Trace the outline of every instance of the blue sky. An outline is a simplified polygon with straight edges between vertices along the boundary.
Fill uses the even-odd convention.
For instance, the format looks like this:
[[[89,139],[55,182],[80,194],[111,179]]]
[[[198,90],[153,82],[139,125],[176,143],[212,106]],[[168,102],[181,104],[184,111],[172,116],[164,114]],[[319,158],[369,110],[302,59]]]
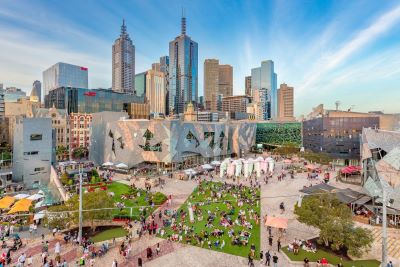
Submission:
[[[111,87],[111,46],[119,34],[122,18],[126,20],[128,31],[136,46],[136,73],[151,69],[151,64],[168,53],[168,42],[179,34],[181,10],[184,6],[187,19],[187,32],[199,45],[199,94],[203,93],[203,64],[205,58],[218,58],[222,64],[231,64],[234,69],[234,94],[244,94],[244,77],[263,60],[270,59],[274,60],[279,83],[285,82],[295,88],[295,115],[307,113],[320,102],[333,108],[335,100],[341,100],[343,110],[353,106],[357,111],[380,110],[387,112],[400,112],[400,1],[329,1],[325,0],[317,1],[200,1],[154,1],[150,0],[132,1],[62,1],[48,0],[42,1],[0,0],[0,82],[7,86],[17,86],[29,92],[33,81],[42,78],[42,70],[60,61],[88,67],[90,88]]]

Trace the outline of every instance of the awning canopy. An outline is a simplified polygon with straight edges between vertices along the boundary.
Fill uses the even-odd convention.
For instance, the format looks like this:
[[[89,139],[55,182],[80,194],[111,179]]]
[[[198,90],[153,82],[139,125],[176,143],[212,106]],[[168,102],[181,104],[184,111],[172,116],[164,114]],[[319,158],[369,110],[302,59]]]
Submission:
[[[352,204],[355,204],[362,205],[368,202],[372,199],[370,196],[365,196],[367,195],[363,196],[360,198],[352,202]]]
[[[267,216],[267,218],[265,222],[265,225],[268,226],[275,227],[273,228],[287,229],[288,225],[288,219],[286,218],[275,217],[271,216]]]
[[[221,164],[221,162],[219,161],[213,161],[212,160],[211,165],[218,166],[222,165]]]
[[[3,197],[0,201],[0,209],[9,209],[15,201],[15,198],[10,196],[7,196]]]
[[[193,169],[186,169],[188,170],[184,170],[184,173],[187,175],[195,175],[198,173]]]
[[[103,166],[112,166],[115,164],[111,162],[106,162],[101,165]]]
[[[27,199],[22,199],[18,201],[13,205],[13,206],[8,213],[9,214],[13,214],[19,212],[29,212],[29,209],[32,203],[32,201]]]

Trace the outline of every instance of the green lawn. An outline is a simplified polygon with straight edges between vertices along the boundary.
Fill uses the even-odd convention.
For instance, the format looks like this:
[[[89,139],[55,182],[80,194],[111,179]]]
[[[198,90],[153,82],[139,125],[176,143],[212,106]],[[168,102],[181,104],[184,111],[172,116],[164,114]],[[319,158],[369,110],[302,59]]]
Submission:
[[[109,229],[101,232],[92,237],[91,240],[96,243],[97,242],[105,241],[106,240],[110,240],[114,238],[114,237],[117,238],[121,237],[126,236],[127,232],[126,230],[120,227],[116,227],[118,228]]]
[[[284,247],[283,250],[286,255],[293,261],[299,261],[303,262],[304,258],[307,257],[310,261],[311,262],[315,262],[320,259],[324,257],[327,259],[330,264],[336,265],[341,262],[346,267],[379,267],[380,263],[379,261],[373,260],[348,261],[344,260],[342,261],[340,257],[326,251],[319,249],[318,249],[316,253],[308,252],[305,251],[301,249],[300,250],[298,255],[294,255],[292,252],[288,252],[287,247]]]
[[[230,201],[235,210],[233,215],[229,215],[233,221],[237,218],[240,209],[246,211],[247,221],[251,222],[253,226],[253,229],[244,229],[244,227],[234,224],[233,229],[236,235],[241,230],[247,230],[251,235],[247,246],[231,245],[231,239],[226,232],[230,229],[220,225],[220,213],[223,211],[229,213],[229,211],[226,204],[221,202],[215,203],[211,202],[209,205],[199,206],[198,207],[201,211],[203,217],[203,221],[198,221],[198,217],[195,213],[195,223],[190,223],[189,215],[188,213],[185,219],[184,224],[190,227],[194,225],[194,234],[199,234],[200,236],[201,231],[206,231],[210,234],[216,228],[224,231],[224,235],[220,238],[219,237],[220,242],[225,241],[225,247],[221,249],[214,246],[214,242],[219,238],[209,235],[209,238],[212,244],[212,250],[218,251],[240,256],[247,257],[250,250],[250,245],[253,244],[256,246],[256,251],[255,255],[257,259],[259,258],[260,244],[260,227],[261,219],[257,226],[254,219],[249,219],[248,212],[251,208],[258,214],[260,214],[260,207],[256,207],[256,205],[249,205],[245,202],[242,208],[237,206],[237,200],[232,195],[227,193],[226,196],[222,196],[222,200]],[[197,195],[199,188],[197,187],[185,203],[179,208],[187,212],[188,212],[188,202],[194,203],[205,202],[211,193],[211,190],[206,190],[204,194]],[[217,215],[213,222],[213,228],[208,228],[205,226],[207,222],[208,211],[214,212],[215,211]],[[164,237],[165,238],[169,235],[175,234],[171,228],[167,228]],[[250,188],[245,187],[246,196],[251,199],[254,196],[251,196]],[[192,239],[191,245],[201,246],[195,239],[194,239]],[[221,186],[221,183],[214,183],[208,182],[207,185]],[[256,190],[255,198],[259,198],[260,194],[259,190]],[[182,242],[186,243],[185,237],[186,237],[184,233],[182,233],[183,238]],[[206,240],[203,247],[204,248],[208,249],[207,242]],[[214,192],[219,192],[219,188],[214,188]],[[204,187],[205,183],[203,181],[202,186]]]
[[[141,189],[137,189],[133,190],[127,185],[122,183],[116,182],[111,183],[113,184],[108,185],[108,191],[114,192],[113,200],[116,202],[121,202],[125,204],[125,207],[142,206],[148,206],[149,204],[150,197],[153,198],[154,205],[159,205],[163,203],[167,198],[165,195],[159,192],[155,193],[151,193],[146,199],[146,191]],[[125,208],[120,211],[116,211],[115,214],[116,217],[124,218],[128,218],[130,215],[130,208]],[[140,211],[139,208],[132,208],[132,219],[139,219],[140,215]],[[146,216],[150,215],[157,207],[146,207]],[[122,200],[121,196],[127,194],[135,196],[135,199],[126,199]],[[137,196],[138,192],[140,193],[140,196]]]

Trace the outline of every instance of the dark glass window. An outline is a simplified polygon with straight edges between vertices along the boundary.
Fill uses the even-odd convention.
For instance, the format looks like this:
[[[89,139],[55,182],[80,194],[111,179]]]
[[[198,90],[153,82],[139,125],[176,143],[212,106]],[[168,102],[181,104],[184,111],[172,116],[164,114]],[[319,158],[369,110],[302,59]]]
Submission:
[[[31,133],[30,138],[31,141],[42,140],[42,134],[32,134]]]

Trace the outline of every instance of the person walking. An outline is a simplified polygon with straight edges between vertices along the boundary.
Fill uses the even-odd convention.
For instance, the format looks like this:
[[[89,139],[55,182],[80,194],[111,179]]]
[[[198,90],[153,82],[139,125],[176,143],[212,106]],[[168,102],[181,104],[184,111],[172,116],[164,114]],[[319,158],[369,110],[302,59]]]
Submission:
[[[278,252],[280,252],[281,246],[281,242],[279,237],[277,241],[277,246]]]
[[[138,259],[138,267],[142,267],[143,265],[142,259],[140,256]]]
[[[116,259],[114,259],[112,265],[112,267],[118,267],[118,263]]]
[[[269,243],[269,246],[272,246],[273,242],[273,238],[271,234],[268,239]]]
[[[276,254],[275,252],[273,258],[272,256],[273,263],[273,267],[278,267],[278,259],[279,259],[277,255]]]
[[[157,243],[156,252],[157,257],[158,256],[160,252],[160,245],[161,244]]]
[[[265,264],[268,266],[270,266],[271,255],[269,251],[269,249],[265,254]]]

